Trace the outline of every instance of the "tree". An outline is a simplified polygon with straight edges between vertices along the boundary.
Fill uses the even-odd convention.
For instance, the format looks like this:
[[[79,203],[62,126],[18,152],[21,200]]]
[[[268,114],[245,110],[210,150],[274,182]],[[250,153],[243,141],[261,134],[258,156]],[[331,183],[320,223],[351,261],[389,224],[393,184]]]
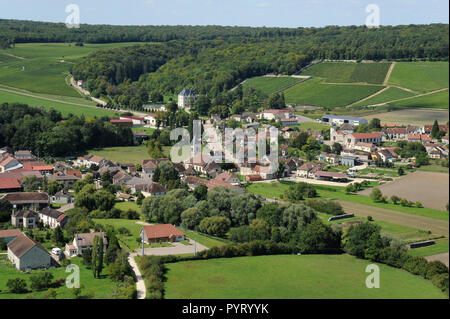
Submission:
[[[308,224],[301,232],[300,235],[299,243],[303,251],[313,253],[320,253],[332,251],[336,251],[340,248],[341,244],[341,232],[338,230],[333,230],[331,226],[326,226],[321,220],[317,219]]]
[[[404,169],[401,167],[399,167],[398,170],[398,175],[400,176],[404,175]]]
[[[55,194],[63,189],[64,189],[64,185],[61,183],[57,181],[55,181],[51,180],[53,181],[49,181],[46,186],[46,190],[49,195],[55,195]]]
[[[348,184],[345,189],[346,191],[346,193],[352,193],[356,192],[355,188],[353,183],[349,184]]]
[[[61,244],[61,245],[65,243],[65,240],[63,232],[60,226],[58,225],[53,232],[53,241],[57,244]]]
[[[178,171],[170,161],[162,161],[164,162],[160,162],[155,170],[152,178],[154,182],[160,183],[161,184],[166,187],[168,187],[170,183],[170,182],[179,181],[179,173]]]
[[[383,198],[383,194],[382,193],[378,188],[374,188],[371,193],[370,196],[371,199],[375,202],[381,202]]]
[[[431,133],[431,137],[434,138],[438,138],[439,136],[440,129],[439,128],[438,122],[439,121],[435,120],[432,127]]]
[[[390,199],[391,199],[392,203],[393,202],[396,206],[397,204],[401,199],[401,198],[395,195],[392,195]]]
[[[374,118],[370,120],[369,125],[369,129],[372,129],[377,130],[381,128],[381,123],[380,119],[376,118]]]
[[[336,142],[332,144],[332,150],[334,154],[339,155],[343,149],[341,144],[340,144]]]
[[[205,200],[207,196],[208,190],[207,186],[203,184],[200,185],[194,189],[193,194],[198,201],[203,200]]]
[[[39,190],[41,186],[41,183],[35,175],[26,175],[28,176],[24,176],[21,182],[25,192],[35,192]]]
[[[160,144],[158,141],[150,139],[147,143],[147,149],[148,153],[151,158],[163,158],[164,156],[161,145]]]
[[[219,216],[214,216],[212,217],[207,217],[202,220],[199,225],[199,230],[208,234],[220,237],[223,237],[229,229],[231,224],[230,220],[228,218]]]
[[[367,248],[373,248],[378,246],[380,242],[380,228],[377,224],[365,222],[357,225],[353,225],[349,227],[345,236],[344,235],[345,248],[348,253],[356,256],[359,258],[365,258]],[[372,250],[370,253],[374,253]]]
[[[184,211],[181,215],[181,225],[186,228],[189,229],[194,229],[199,225],[201,221],[204,217],[199,210],[195,207],[191,207]]]
[[[53,279],[53,274],[49,272],[42,272],[44,273],[39,273],[30,277],[31,285],[32,286],[30,286],[32,290],[41,290],[46,289],[50,287]]]
[[[317,196],[317,192],[313,186],[307,183],[303,182],[300,182],[290,186],[288,190],[286,191],[285,192],[284,196],[289,200],[296,202],[303,200],[303,198],[312,198]]]
[[[208,113],[208,111],[211,106],[211,102],[208,96],[204,95],[200,95],[197,99],[194,104],[196,111],[201,115],[207,115]]]
[[[8,280],[6,285],[11,292],[17,294],[23,293],[27,292],[27,284],[25,280],[21,278],[16,278],[14,279],[10,279]]]

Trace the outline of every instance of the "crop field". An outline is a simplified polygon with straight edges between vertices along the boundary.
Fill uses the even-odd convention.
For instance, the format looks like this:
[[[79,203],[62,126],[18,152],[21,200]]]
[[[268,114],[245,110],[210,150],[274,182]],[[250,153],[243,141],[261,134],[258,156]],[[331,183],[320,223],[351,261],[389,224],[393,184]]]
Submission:
[[[332,199],[358,204],[363,206],[366,212],[369,208],[368,206],[379,208],[384,210],[401,212],[406,214],[422,216],[423,217],[440,220],[448,223],[449,217],[447,212],[442,210],[430,208],[404,207],[400,205],[395,205],[391,202],[387,203],[383,203],[373,202],[369,196],[357,194],[347,194],[344,187],[334,186],[324,186],[314,185],[317,191],[319,198]],[[262,183],[253,183],[247,187],[247,191],[266,198],[271,198],[282,199],[284,193],[293,182],[280,181],[282,182]],[[364,191],[370,194],[371,189]],[[441,221],[438,225],[442,225]]]
[[[296,104],[328,107],[339,106],[345,106],[360,100],[382,89],[382,86],[349,84],[325,84],[323,79],[314,78],[294,86],[284,91],[286,102]]]
[[[25,89],[32,92],[79,97],[80,95],[72,88],[66,84],[65,78],[67,75],[71,64],[79,58],[97,50],[132,45],[135,43],[92,44],[87,44],[81,47],[72,44],[54,43],[31,43],[29,44],[17,44],[14,48],[5,50],[1,55],[0,72],[0,84]]]
[[[401,86],[415,91],[421,93],[449,87],[449,66],[448,62],[397,62],[390,76],[388,83],[389,84]]]
[[[80,115],[82,114],[86,117],[96,117],[107,116],[111,117],[117,114],[115,112],[99,108],[91,107],[87,106],[89,105],[93,106],[93,103],[81,98],[45,95],[34,93],[26,93],[22,91],[16,91],[8,89],[4,91],[4,87],[0,85],[0,103],[20,103],[27,104],[30,106],[42,107],[47,110],[54,109],[60,112],[63,116],[67,116],[69,114]]]
[[[404,98],[408,98],[414,96],[415,94],[411,92],[400,89],[396,87],[389,87],[384,91],[379,94],[368,99],[364,101],[356,103],[355,105],[374,105],[391,101]]]
[[[449,110],[429,109],[405,109],[379,113],[363,116],[365,118],[369,120],[373,118],[377,118],[381,120],[381,123],[389,123],[419,125],[429,124],[432,125],[435,119],[440,123],[446,123],[449,119]]]
[[[307,75],[324,78],[327,82],[350,83],[355,82],[375,84],[382,84],[390,67],[390,63],[363,63],[341,62],[324,62],[312,66],[305,70],[301,75]]]
[[[102,278],[96,279],[93,276],[92,270],[86,268],[82,263],[82,258],[72,258],[70,261],[80,267],[80,282],[82,282],[85,287],[82,291],[82,296],[88,295],[100,299],[111,298],[112,289],[116,284],[108,278],[106,276],[108,271],[104,270],[102,273]],[[37,291],[32,291],[22,294],[16,294],[10,293],[6,285],[8,280],[18,278],[24,279],[27,283],[29,290],[30,286],[29,274],[27,274],[20,272],[6,261],[6,255],[0,255],[0,272],[1,276],[0,285],[0,299],[29,299],[27,298],[37,299],[46,298],[46,294],[49,290]],[[63,284],[61,287],[55,288],[57,299],[70,299],[74,298],[72,291]],[[45,270],[53,274],[55,280],[61,278],[65,278],[70,274],[65,271],[66,267],[59,267]],[[35,274],[40,272],[44,272],[44,270],[33,270],[30,274]]]
[[[329,130],[330,126],[329,125],[315,122],[302,122],[295,126],[296,127],[297,127],[301,130],[315,130],[319,131],[324,130]]]
[[[285,87],[289,85],[293,84],[302,80],[303,79],[292,77],[287,76],[277,77],[268,77],[263,76],[259,77],[249,78],[243,85],[244,88],[249,87],[259,90],[264,94],[268,95]]]
[[[370,262],[347,255],[279,255],[268,256],[225,258],[195,261],[190,261],[167,264],[167,269],[165,287],[165,299],[194,299],[209,298],[213,299],[248,298],[274,299],[283,298],[287,299],[306,298],[316,299],[323,298],[353,298],[357,299],[374,298],[378,299],[393,298],[446,298],[444,294],[430,282],[401,270],[379,264],[382,279],[380,289],[367,289],[365,283],[367,275],[365,271],[366,267]]]
[[[445,207],[448,202],[449,186],[448,179],[450,175],[447,174],[431,172],[417,171],[401,177],[391,182],[378,186],[382,193],[390,197],[396,195],[414,202],[419,201],[426,207],[441,210],[445,210]],[[366,196],[370,194],[371,190],[365,190],[360,193]]]
[[[448,89],[443,91],[437,92],[431,94],[420,96],[415,97],[408,99],[389,103],[390,106],[405,108],[425,108],[438,109],[442,109],[449,110],[449,93]]]

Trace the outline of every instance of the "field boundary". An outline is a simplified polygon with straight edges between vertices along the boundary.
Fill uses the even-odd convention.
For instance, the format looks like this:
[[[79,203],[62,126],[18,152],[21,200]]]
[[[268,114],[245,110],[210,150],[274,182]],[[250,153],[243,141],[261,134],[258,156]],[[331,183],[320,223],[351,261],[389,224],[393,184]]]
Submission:
[[[371,105],[367,105],[366,107],[379,106],[386,105],[386,104],[400,101],[413,99],[416,98],[433,94],[448,90],[450,89],[448,88],[444,88],[436,90],[433,91],[420,94],[418,94],[414,96],[398,99],[388,101],[376,104]],[[397,87],[400,88],[402,87]],[[411,92],[414,93],[416,92]]]
[[[393,70],[395,66],[396,62],[394,62],[396,61],[392,62],[389,68],[387,74],[386,72],[386,76],[383,82],[384,85],[387,85],[388,83],[388,81]]]

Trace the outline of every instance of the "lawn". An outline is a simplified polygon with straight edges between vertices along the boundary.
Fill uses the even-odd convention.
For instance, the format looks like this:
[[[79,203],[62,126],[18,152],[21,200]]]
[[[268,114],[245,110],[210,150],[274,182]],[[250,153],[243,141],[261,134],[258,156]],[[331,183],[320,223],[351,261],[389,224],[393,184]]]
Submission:
[[[140,164],[144,159],[148,159],[150,158],[148,154],[146,146],[144,145],[136,146],[112,147],[97,149],[93,149],[88,151],[89,154],[100,156],[109,160],[113,162],[126,163]]]
[[[82,292],[82,295],[90,294],[95,298],[102,299],[111,298],[112,289],[116,284],[106,277],[107,274],[105,270],[102,273],[102,278],[96,279],[93,277],[92,270],[86,268],[82,263],[82,258],[71,258],[72,263],[80,267],[80,281],[85,287]],[[12,299],[45,298],[46,291],[30,292],[23,294],[14,294],[9,292],[6,284],[9,279],[22,278],[26,280],[29,288],[30,283],[29,279],[30,275],[19,271],[14,267],[6,262],[6,256],[0,256],[0,272],[1,276],[0,285],[0,299]],[[72,299],[73,297],[72,291],[64,285],[56,289],[57,295],[56,299]],[[70,273],[65,272],[66,268],[62,267],[45,270],[54,274],[54,280],[61,278],[66,278]],[[31,274],[45,271],[43,270],[32,270]]]
[[[422,257],[434,255],[449,252],[449,239],[447,238],[441,238],[443,239],[438,239],[434,241],[436,242],[434,245],[423,247],[411,249],[408,250],[408,253],[415,256],[422,256]]]
[[[373,105],[387,102],[399,99],[411,97],[415,95],[414,93],[400,89],[396,87],[389,87],[389,88],[381,93],[366,100],[365,101],[356,103],[355,105]]]
[[[420,96],[409,99],[389,103],[389,105],[394,107],[409,108],[429,108],[444,109],[449,110],[449,90],[444,90],[446,91],[442,91],[422,96]]]
[[[443,88],[449,88],[449,66],[448,62],[397,62],[390,76],[388,83],[391,84],[405,87],[418,92],[427,92]]]
[[[143,131],[148,133],[146,134],[149,136],[157,129],[146,127],[134,127],[133,126],[132,131],[139,132]]]
[[[140,209],[139,205],[138,205],[134,202],[121,201],[117,201],[114,206],[114,207],[123,211],[125,211],[130,210],[128,209],[134,210],[139,213],[141,209]]]
[[[430,172],[447,173],[448,175],[449,171],[449,167],[445,167],[439,164],[435,163],[432,163],[429,165],[422,166],[417,169],[420,171]]]
[[[141,244],[135,239],[140,236],[140,231],[144,225],[138,224],[139,220],[117,219],[93,219],[94,222],[98,224],[105,225],[113,226],[116,230],[119,228],[123,227],[129,230],[131,234],[130,235],[120,234],[117,236],[123,247],[128,250],[133,251],[141,247]]]
[[[209,248],[216,246],[222,246],[231,243],[230,241],[220,238],[197,232],[191,231],[181,227],[179,227],[185,234],[187,237],[198,242],[198,243],[203,245]]]
[[[312,66],[305,70],[301,75],[309,75],[326,79],[327,82],[347,83],[358,82],[363,82],[373,84],[382,84],[386,76],[386,74],[390,66],[390,63],[363,63],[341,62],[324,62]]]
[[[62,113],[63,117],[69,115],[67,114],[82,115],[82,114],[86,117],[95,117],[107,116],[112,117],[117,114],[115,112],[93,107],[84,106],[91,104],[82,98],[70,98],[69,102],[66,97],[62,98],[57,96],[50,97],[49,95],[42,95],[33,93],[33,97],[22,95],[20,91],[15,91],[15,93],[9,91],[7,92],[1,89],[5,87],[0,86],[0,103],[20,103],[27,104],[30,106],[42,107],[47,110],[54,109]]]
[[[167,280],[165,284],[165,299],[199,299],[203,298],[220,299],[234,299],[238,298],[253,299],[292,299],[309,298],[313,299],[340,298],[371,299],[400,298],[447,298],[444,294],[429,281],[401,270],[380,264],[380,289],[368,289],[365,284],[368,274],[364,271],[371,262],[346,255],[276,255],[268,256],[225,258],[182,262],[167,264],[168,270],[166,274]]]
[[[286,102],[296,104],[328,107],[343,106],[351,104],[364,98],[382,89],[382,86],[349,84],[325,84],[323,79],[315,78],[296,85],[284,91]]]
[[[272,93],[302,80],[301,78],[290,77],[286,76],[280,77],[267,77],[261,76],[263,77],[255,77],[251,78],[244,82],[243,87],[246,88],[250,87],[261,91],[264,95],[268,95]]]

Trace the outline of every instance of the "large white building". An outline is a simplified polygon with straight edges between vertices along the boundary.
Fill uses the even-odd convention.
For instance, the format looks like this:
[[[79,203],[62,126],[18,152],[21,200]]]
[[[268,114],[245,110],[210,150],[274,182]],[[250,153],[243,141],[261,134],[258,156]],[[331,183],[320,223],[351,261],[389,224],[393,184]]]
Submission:
[[[198,97],[193,91],[187,88],[183,88],[183,89],[178,95],[178,106],[179,108],[190,109],[193,105],[195,101]]]
[[[334,115],[324,115],[321,120],[323,122],[332,125],[340,126],[346,123],[348,123],[354,126],[357,126],[363,124],[368,124],[368,120],[361,118],[344,116]]]

